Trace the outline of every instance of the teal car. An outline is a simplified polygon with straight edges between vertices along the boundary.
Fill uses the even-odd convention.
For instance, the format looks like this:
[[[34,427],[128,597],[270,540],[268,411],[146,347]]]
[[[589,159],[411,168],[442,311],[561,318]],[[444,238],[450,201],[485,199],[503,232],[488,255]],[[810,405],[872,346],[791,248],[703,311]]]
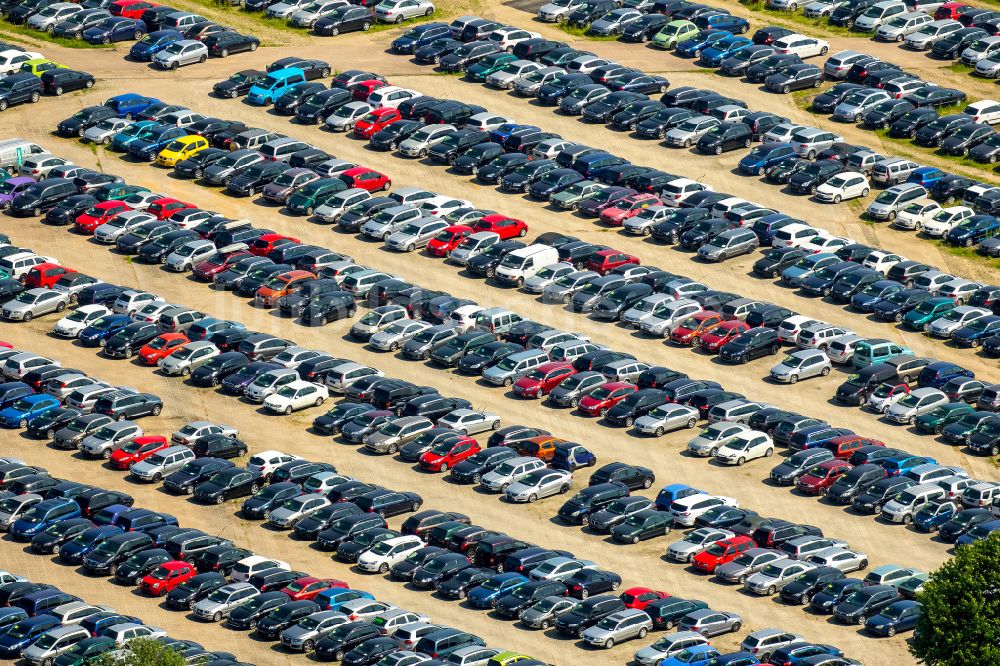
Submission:
[[[921,302],[912,310],[905,314],[901,324],[909,329],[927,332],[931,322],[945,315],[956,307],[954,300],[946,297],[936,297]]]
[[[111,141],[111,149],[120,152],[127,152],[130,144],[138,139],[140,135],[146,130],[160,124],[155,121],[145,120],[136,122],[114,135]]]
[[[941,434],[945,427],[962,419],[965,415],[974,413],[974,407],[964,402],[958,403],[952,402],[936,408],[928,413],[918,416],[915,421],[915,428],[921,432],[929,434]]]
[[[511,53],[503,52],[489,55],[468,67],[466,71],[466,78],[472,81],[483,82],[487,77],[501,69],[512,62],[518,60],[517,56]]]
[[[575,209],[580,201],[589,197],[606,188],[607,186],[600,182],[589,180],[584,180],[573,184],[567,188],[551,195],[549,199],[550,203],[562,209]]]

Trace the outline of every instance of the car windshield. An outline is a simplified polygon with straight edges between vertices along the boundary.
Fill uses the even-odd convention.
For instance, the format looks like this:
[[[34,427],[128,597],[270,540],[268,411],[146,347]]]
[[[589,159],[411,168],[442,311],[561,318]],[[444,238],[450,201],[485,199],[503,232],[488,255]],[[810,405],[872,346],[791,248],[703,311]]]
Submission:
[[[765,576],[775,578],[781,577],[783,574],[783,568],[779,566],[771,564],[764,567],[761,572]]]
[[[15,497],[9,498],[0,501],[0,513],[12,514],[23,504],[22,500],[18,498]]]

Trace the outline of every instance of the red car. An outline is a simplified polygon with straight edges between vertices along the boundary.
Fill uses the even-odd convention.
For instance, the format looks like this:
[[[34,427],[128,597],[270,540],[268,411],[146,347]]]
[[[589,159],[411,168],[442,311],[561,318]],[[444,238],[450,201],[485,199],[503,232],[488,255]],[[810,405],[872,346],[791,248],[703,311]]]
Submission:
[[[884,443],[880,441],[858,435],[843,435],[845,436],[835,437],[824,444],[824,447],[832,451],[835,458],[843,460],[848,460],[855,450],[867,446],[874,446],[885,447]]]
[[[142,14],[146,9],[150,9],[158,6],[156,3],[145,0],[116,0],[108,6],[108,10],[112,16],[119,16],[134,19],[140,19]]]
[[[745,552],[758,546],[749,536],[737,536],[718,541],[707,549],[695,555],[692,562],[694,568],[707,573],[713,573],[717,567],[733,560]]]
[[[373,134],[402,119],[400,112],[397,109],[389,107],[381,107],[372,110],[356,122],[353,130],[356,137],[360,138],[369,139]]]
[[[945,20],[947,19],[958,20],[961,15],[974,8],[973,6],[962,2],[946,2],[937,8],[934,15],[935,20]]]
[[[134,464],[142,461],[156,453],[169,447],[170,443],[164,436],[153,436],[138,437],[110,453],[109,461],[112,466],[121,470],[127,470]]]
[[[155,366],[163,358],[167,357],[181,348],[191,340],[183,333],[165,333],[158,336],[146,344],[139,350],[138,357],[141,362],[149,366]]]
[[[480,445],[472,437],[461,437],[460,439],[441,442],[422,454],[419,460],[420,466],[427,471],[438,472],[445,472],[457,463],[466,459],[481,450]]]
[[[586,263],[586,269],[595,271],[601,275],[605,275],[620,266],[629,264],[640,265],[640,260],[636,257],[614,249],[605,249],[592,254],[588,259]]]
[[[592,416],[603,416],[613,406],[637,390],[637,386],[624,382],[608,382],[598,387],[588,395],[580,399],[578,410]]]
[[[357,101],[366,101],[371,94],[380,88],[390,85],[386,81],[375,79],[369,79],[354,84],[350,89],[354,100]]]
[[[700,342],[701,349],[714,353],[718,352],[719,348],[740,334],[750,329],[750,326],[741,320],[728,320],[722,322],[717,326],[703,335]]]
[[[526,223],[520,220],[503,215],[497,214],[492,214],[483,217],[475,223],[473,227],[475,232],[493,232],[498,234],[502,240],[511,239],[517,237],[524,237],[528,231],[528,227]]]
[[[83,233],[92,234],[97,227],[105,223],[120,213],[131,210],[130,206],[120,201],[106,201],[97,203],[75,218],[74,226],[77,231]]]
[[[36,266],[29,270],[25,278],[25,285],[29,288],[51,288],[62,276],[77,272],[73,269],[64,267],[54,263],[46,262]]]
[[[192,204],[170,197],[165,197],[156,200],[145,210],[155,216],[159,220],[165,220],[179,210],[197,208]]]
[[[158,597],[166,594],[184,582],[198,574],[196,568],[190,563],[183,561],[173,560],[160,565],[156,570],[142,578],[139,585],[140,590],[147,595]]]
[[[211,281],[215,275],[228,269],[238,260],[251,255],[249,249],[240,249],[227,252],[222,251],[199,263],[194,267],[193,272],[194,276],[199,279],[205,281]]]
[[[442,230],[437,236],[430,240],[426,248],[427,253],[432,256],[441,257],[447,257],[465,238],[473,233],[473,229],[465,225],[452,225]]]
[[[312,600],[320,593],[328,589],[339,588],[346,589],[350,586],[345,582],[333,579],[321,579],[311,576],[307,576],[298,579],[290,583],[285,587],[281,591],[288,595],[293,601],[302,600]]]
[[[720,313],[708,310],[692,314],[672,332],[670,338],[673,343],[694,346],[699,346],[703,335],[717,327],[723,320]]]
[[[265,256],[279,245],[289,242],[300,243],[301,241],[296,238],[276,233],[268,233],[260,236],[254,240],[250,247],[250,252],[257,256]]]
[[[670,597],[670,595],[661,591],[657,591],[644,587],[634,587],[626,590],[619,595],[620,598],[628,609],[644,610],[651,603],[656,600]]]
[[[513,386],[513,392],[520,397],[531,397],[540,398],[547,394],[564,380],[576,372],[571,363],[557,361],[542,364],[515,382]]]
[[[828,488],[842,475],[854,467],[846,461],[834,459],[825,461],[815,466],[797,480],[796,487],[801,493],[812,495],[818,495]]]
[[[388,191],[391,187],[391,180],[385,175],[366,167],[359,166],[342,172],[337,176],[350,188],[360,188],[370,192],[375,191]]]
[[[600,220],[606,224],[617,226],[623,225],[624,221],[638,214],[649,207],[662,204],[660,198],[654,194],[648,193],[638,193],[629,196],[617,202],[612,206],[601,211]]]

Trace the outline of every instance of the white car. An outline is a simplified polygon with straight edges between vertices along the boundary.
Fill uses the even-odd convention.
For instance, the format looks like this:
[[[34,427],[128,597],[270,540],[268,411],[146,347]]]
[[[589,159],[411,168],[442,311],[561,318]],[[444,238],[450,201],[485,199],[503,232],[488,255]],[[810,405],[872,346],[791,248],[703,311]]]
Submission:
[[[716,461],[720,463],[740,466],[753,459],[760,458],[766,458],[772,456],[774,451],[774,445],[770,435],[754,431],[749,431],[741,433],[725,442],[719,449],[715,457]]]
[[[774,41],[773,46],[775,53],[786,55],[790,54],[797,55],[803,59],[816,56],[824,56],[829,50],[829,43],[824,40],[799,34],[791,34]]]
[[[62,337],[70,338],[74,338],[78,337],[81,331],[103,317],[111,314],[111,312],[106,306],[95,304],[81,306],[68,315],[59,320],[55,325],[54,329],[54,333]]]
[[[512,26],[508,26],[499,29],[491,33],[488,38],[488,41],[492,42],[508,52],[512,52],[514,47],[519,43],[531,39],[539,38],[540,34]]]
[[[91,143],[104,145],[109,144],[113,136],[132,123],[122,118],[110,118],[99,122],[98,124],[85,130],[82,140],[86,143]]]
[[[724,496],[716,496],[700,493],[676,500],[670,504],[670,512],[674,519],[675,523],[687,527],[694,526],[697,517],[716,507],[726,506],[739,508],[739,502],[735,499]]]
[[[538,19],[543,22],[557,23],[567,18],[569,14],[585,4],[585,0],[552,0],[554,1],[540,7],[537,13]]]
[[[877,271],[884,275],[895,265],[904,260],[903,256],[882,250],[874,250],[862,262],[863,267],[872,269]]]
[[[489,430],[497,430],[500,426],[501,420],[499,416],[488,412],[465,409],[457,409],[440,418],[437,423],[437,427],[451,429],[465,435],[470,435]]]
[[[409,555],[425,546],[422,540],[417,535],[403,535],[380,542],[370,549],[360,554],[357,561],[357,565],[362,571],[386,574],[392,566],[402,561]]]
[[[870,192],[870,184],[866,175],[862,173],[849,171],[835,175],[816,189],[815,197],[820,201],[834,203],[839,203],[843,200],[861,197],[867,197]]]
[[[687,446],[688,452],[699,457],[711,457],[715,456],[722,444],[731,438],[745,432],[751,432],[749,426],[744,424],[727,422],[718,422],[710,425],[703,429],[697,436],[690,440]]]
[[[0,75],[4,76],[19,72],[23,63],[29,60],[36,59],[40,59],[44,57],[41,53],[27,51],[23,51],[19,49],[8,49],[0,52]]]
[[[966,206],[956,206],[947,208],[941,210],[923,225],[923,232],[928,236],[938,238],[943,238],[963,221],[973,216],[975,213],[972,209]]]
[[[907,205],[903,210],[899,211],[897,217],[892,226],[900,229],[913,230],[918,231],[938,213],[943,209],[938,203],[931,201],[917,201]]]
[[[312,406],[321,406],[329,397],[329,390],[325,385],[299,380],[282,386],[278,391],[268,396],[263,403],[264,408],[276,413],[288,415],[296,411]]]
[[[453,211],[461,209],[474,208],[474,204],[470,201],[456,198],[445,195],[434,194],[434,196],[420,201],[417,206],[432,215],[442,217]]]
[[[238,561],[233,567],[231,574],[231,580],[238,582],[246,581],[255,574],[268,569],[276,568],[286,571],[290,571],[290,565],[286,562],[275,559],[257,555],[252,555]]]
[[[835,568],[846,574],[867,568],[869,562],[866,554],[840,546],[833,546],[822,550],[809,557],[806,561],[821,567],[826,566]]]
[[[250,470],[259,472],[265,478],[270,477],[277,468],[285,463],[300,459],[300,456],[295,455],[276,450],[268,450],[254,454],[249,460],[246,466]]]
[[[378,107],[384,107],[397,108],[406,100],[421,96],[418,91],[397,86],[385,86],[376,90],[369,95],[366,101]]]
[[[853,243],[852,239],[830,235],[822,231],[811,238],[800,247],[808,253],[814,254],[826,252],[834,252],[840,248]]]

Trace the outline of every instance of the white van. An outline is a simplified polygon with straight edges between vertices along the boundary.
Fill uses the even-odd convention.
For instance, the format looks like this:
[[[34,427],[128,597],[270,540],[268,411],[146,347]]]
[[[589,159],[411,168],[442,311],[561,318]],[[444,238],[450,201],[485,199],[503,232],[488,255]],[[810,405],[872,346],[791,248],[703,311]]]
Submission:
[[[16,174],[20,165],[30,156],[42,154],[47,152],[42,147],[35,143],[24,139],[15,138],[0,141],[0,168],[6,169],[11,175]]]
[[[558,251],[553,247],[541,244],[533,244],[526,247],[512,252],[505,256],[496,270],[496,278],[501,282],[521,287],[526,279],[533,276],[544,267],[559,261]]]

